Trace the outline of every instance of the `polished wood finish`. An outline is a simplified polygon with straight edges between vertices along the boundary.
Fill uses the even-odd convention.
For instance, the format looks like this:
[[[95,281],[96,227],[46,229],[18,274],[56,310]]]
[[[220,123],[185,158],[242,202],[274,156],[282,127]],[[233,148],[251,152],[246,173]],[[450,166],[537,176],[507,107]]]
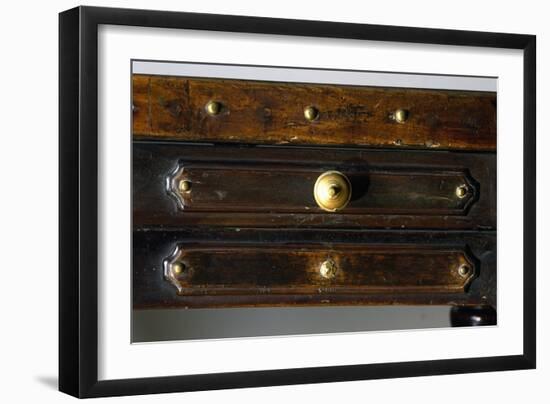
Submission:
[[[492,306],[485,305],[481,306],[455,306],[450,309],[450,319],[452,327],[478,326],[493,325],[497,325],[497,316],[496,309]]]
[[[401,243],[380,245],[374,244],[286,244],[282,245],[210,243],[196,245],[180,243],[164,264],[164,275],[166,280],[174,285],[174,292],[183,295],[238,295],[261,294],[312,294],[335,293],[342,294],[365,293],[463,293],[476,274],[475,263],[460,246],[410,245]],[[327,276],[320,270],[327,262],[333,271]]]
[[[169,179],[169,190],[183,211],[255,212],[322,213],[314,198],[314,184],[323,171],[324,164],[310,165],[293,164],[290,160],[287,164],[235,163],[199,163],[187,162],[183,159],[179,163],[175,173]],[[423,168],[404,169],[380,167],[368,167],[365,160],[365,167],[351,167],[340,172],[349,179],[351,186],[351,202],[345,208],[346,213],[361,214],[458,215],[465,215],[467,209],[478,195],[478,191],[466,172],[458,170],[438,170]],[[466,187],[471,190],[462,197],[457,195],[458,187]],[[189,189],[181,189],[182,180]]]
[[[265,144],[280,145],[321,145],[342,146],[347,145],[407,149],[414,148],[436,150],[463,150],[496,151],[496,93],[351,86],[177,77],[146,75],[132,75],[133,134],[135,139],[178,140],[193,142]],[[303,110],[312,105],[318,112],[318,117],[308,121]],[[207,105],[211,100],[219,103],[219,112],[213,115],[208,113]],[[400,123],[395,112],[401,109],[405,111],[406,120]]]
[[[466,153],[310,149],[229,146],[220,147],[144,142],[135,142],[133,150],[133,186],[134,226],[154,227],[203,226],[270,227],[392,228],[425,229],[494,229],[496,225],[496,160],[494,155]],[[352,199],[346,208],[338,212],[326,212],[319,208],[314,200],[313,189],[317,177],[325,171],[336,169],[346,174],[352,183]],[[456,194],[456,187],[467,183],[471,192],[461,199]],[[186,179],[190,181],[190,190],[184,191],[179,190],[179,183]]]
[[[392,88],[136,75],[132,78],[133,136],[133,304],[135,309],[258,306],[423,304],[443,304],[455,307],[496,307],[496,93]],[[321,209],[314,198],[314,185],[321,174],[333,171],[344,177],[351,190],[351,200],[340,210],[332,212]]]
[[[175,307],[212,307],[294,305],[413,304],[496,305],[496,238],[494,232],[468,232],[464,233],[389,231],[371,231],[244,229],[215,228],[203,229],[192,227],[169,231],[136,230],[133,235],[133,294],[134,308]],[[181,283],[181,293],[167,276],[162,262],[183,261],[184,269],[176,280]],[[318,275],[319,265],[326,259],[333,259],[339,268],[334,279],[323,279]],[[464,262],[471,263],[474,272],[463,278],[455,269]]]

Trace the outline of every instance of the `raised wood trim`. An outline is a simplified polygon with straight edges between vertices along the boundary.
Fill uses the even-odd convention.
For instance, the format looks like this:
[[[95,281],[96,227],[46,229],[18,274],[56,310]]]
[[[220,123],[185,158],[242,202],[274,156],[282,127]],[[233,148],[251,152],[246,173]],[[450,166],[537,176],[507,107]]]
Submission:
[[[380,293],[464,293],[466,288],[475,276],[477,271],[474,259],[459,246],[413,245],[404,243],[396,244],[285,244],[281,245],[212,243],[194,244],[178,243],[173,252],[163,263],[164,278],[172,284],[179,295],[230,295],[327,294]],[[330,263],[333,273],[323,276],[321,269],[323,263]]]
[[[496,157],[489,153],[474,153],[361,150],[266,147],[204,146],[173,143],[133,142],[133,223],[135,227],[154,228],[177,228],[183,226],[288,227],[375,228],[427,229],[491,229],[496,227]],[[325,170],[336,170],[346,173],[352,179],[352,200],[346,208],[337,212],[326,212],[317,207],[313,195],[314,180]],[[178,179],[182,166],[194,170],[196,183],[183,201],[173,192],[178,185],[169,178]],[[458,177],[470,184],[472,194],[454,204],[430,203],[430,198],[444,197],[456,201],[452,185],[458,184]],[[222,176],[212,183],[212,178],[202,177],[204,167],[222,168]],[[265,181],[251,183],[251,172],[238,171],[242,168],[264,170]],[[387,205],[368,200],[374,194],[386,198]],[[368,188],[370,173],[378,173],[377,183]],[[385,189],[389,172],[401,175],[391,178],[392,189]],[[426,196],[427,205],[414,200],[415,195]],[[434,178],[435,183],[415,180],[421,173],[424,179]],[[278,169],[286,175],[277,175]]]
[[[316,179],[326,171],[326,163],[297,164],[291,162],[279,164],[257,162],[241,163],[214,163],[188,162],[182,158],[172,174],[167,177],[167,190],[182,211],[241,213],[248,212],[306,213],[328,215],[316,204],[313,190]],[[364,167],[350,167],[341,171],[351,183],[351,202],[339,213],[344,214],[429,215],[466,215],[468,208],[478,196],[478,186],[466,170],[414,167],[408,168],[370,167],[366,160]],[[459,187],[469,190],[461,198],[456,193]],[[185,190],[179,188],[183,181],[191,188]]]
[[[274,306],[317,305],[385,305],[389,304],[472,305],[486,304],[496,306],[496,238],[494,232],[430,232],[299,230],[249,229],[208,229],[188,228],[175,231],[145,230],[133,231],[133,308]],[[336,285],[317,276],[324,259],[333,259],[341,270],[335,277]],[[165,265],[181,257],[185,266],[195,274],[188,279],[186,270],[181,271],[182,278],[171,279]],[[473,270],[470,276],[461,279],[455,278],[459,265],[465,262],[471,263]],[[365,274],[374,268],[376,272],[374,279]],[[181,291],[176,287],[181,280]]]

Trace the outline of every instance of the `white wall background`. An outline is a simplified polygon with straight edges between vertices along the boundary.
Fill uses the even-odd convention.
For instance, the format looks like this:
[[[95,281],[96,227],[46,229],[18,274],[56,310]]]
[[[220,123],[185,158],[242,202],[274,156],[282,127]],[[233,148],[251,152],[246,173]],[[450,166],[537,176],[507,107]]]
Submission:
[[[33,1],[5,3],[2,8],[1,41],[1,76],[0,163],[1,189],[0,208],[2,271],[0,287],[0,304],[2,327],[0,335],[0,396],[3,402],[68,402],[70,397],[57,392],[57,105],[58,98],[57,63],[58,12],[76,6],[78,2],[62,0],[55,3]],[[190,0],[186,2],[161,0],[152,1],[91,1],[88,5],[158,9],[396,25],[537,34],[538,45],[538,182],[538,353],[538,370],[523,371],[280,387],[120,398],[108,400],[142,403],[175,402],[184,399],[189,403],[217,402],[266,403],[313,401],[317,403],[350,402],[399,402],[446,403],[518,401],[526,399],[535,402],[545,402],[550,396],[550,351],[546,342],[550,339],[547,310],[550,303],[550,274],[543,269],[550,263],[549,235],[543,229],[550,224],[548,211],[541,208],[550,205],[550,193],[545,182],[550,163],[544,152],[550,148],[550,126],[544,112],[550,108],[549,93],[550,49],[550,27],[544,2],[532,0],[516,2],[465,0],[457,2],[394,0],[390,2],[361,2],[350,0],[331,2],[312,1]]]

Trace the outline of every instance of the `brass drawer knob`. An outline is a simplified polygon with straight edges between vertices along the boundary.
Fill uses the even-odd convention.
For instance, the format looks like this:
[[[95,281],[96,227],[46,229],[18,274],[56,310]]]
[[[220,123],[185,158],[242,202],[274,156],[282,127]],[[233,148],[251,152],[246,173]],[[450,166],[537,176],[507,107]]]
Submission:
[[[320,208],[327,211],[334,212],[342,209],[349,203],[351,196],[351,183],[345,175],[337,171],[328,171],[319,176],[314,186],[314,198]]]
[[[337,270],[337,266],[335,262],[331,259],[328,259],[323,262],[320,267],[319,271],[321,276],[326,279],[331,279],[335,277]]]

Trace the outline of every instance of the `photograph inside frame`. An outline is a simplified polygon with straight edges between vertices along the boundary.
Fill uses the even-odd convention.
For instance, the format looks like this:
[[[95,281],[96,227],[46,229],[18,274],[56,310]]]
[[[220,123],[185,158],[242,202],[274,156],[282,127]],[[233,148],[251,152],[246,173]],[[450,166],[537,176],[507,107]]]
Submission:
[[[497,78],[398,73],[134,60],[131,73],[132,173],[132,343],[144,342],[418,329],[465,326],[497,325],[496,206]]]

